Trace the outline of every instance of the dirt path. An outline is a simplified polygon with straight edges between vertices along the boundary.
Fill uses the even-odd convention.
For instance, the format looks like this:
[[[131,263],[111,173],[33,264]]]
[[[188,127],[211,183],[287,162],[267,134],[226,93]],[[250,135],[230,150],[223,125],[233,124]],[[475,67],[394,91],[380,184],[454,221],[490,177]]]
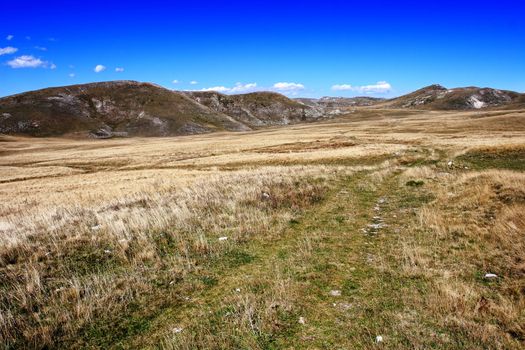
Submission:
[[[391,334],[395,320],[392,315],[403,310],[403,302],[396,290],[401,291],[404,284],[382,269],[385,251],[392,242],[388,235],[395,230],[397,213],[400,209],[397,174],[392,174],[380,183],[372,184],[368,173],[361,172],[340,180],[329,195],[321,204],[314,207],[299,220],[292,221],[289,228],[281,235],[272,240],[255,240],[245,245],[230,262],[211,267],[206,277],[210,287],[185,298],[187,302],[165,311],[151,323],[148,333],[138,335],[118,347],[133,348],[144,346],[174,348],[295,348],[366,348],[375,346],[379,336],[393,343],[404,342],[401,336]]]

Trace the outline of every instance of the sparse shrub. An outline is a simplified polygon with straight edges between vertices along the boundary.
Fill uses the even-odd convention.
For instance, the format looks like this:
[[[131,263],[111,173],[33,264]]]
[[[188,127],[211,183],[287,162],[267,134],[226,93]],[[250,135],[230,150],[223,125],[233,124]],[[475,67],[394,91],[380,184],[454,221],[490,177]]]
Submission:
[[[424,185],[424,181],[420,180],[410,180],[406,182],[406,186],[413,187],[419,187]]]

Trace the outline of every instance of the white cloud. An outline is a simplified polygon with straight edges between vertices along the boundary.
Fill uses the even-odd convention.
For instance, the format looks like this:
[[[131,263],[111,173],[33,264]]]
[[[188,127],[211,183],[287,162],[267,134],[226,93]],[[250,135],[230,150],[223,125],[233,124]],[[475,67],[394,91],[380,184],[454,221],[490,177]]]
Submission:
[[[291,82],[278,82],[273,85],[273,89],[278,90],[276,91],[290,92],[294,91],[303,90],[306,88],[303,84]]]
[[[102,72],[102,71],[106,70],[106,67],[103,65],[99,65],[101,64],[97,65],[96,65],[94,69],[95,72],[98,73]]]
[[[34,48],[41,51],[47,51],[47,48],[46,47],[36,46]]]
[[[251,92],[257,90],[257,83],[251,83],[243,84],[239,82],[232,87],[218,86],[207,88],[202,89],[199,91],[214,91],[224,93],[242,93]]]
[[[29,55],[24,55],[16,58],[12,60],[7,62],[10,67],[15,69],[20,68],[48,68],[55,69],[56,65],[52,63],[47,62],[33,56]]]
[[[179,80],[176,80],[176,79],[171,82],[174,84],[178,84],[179,82]]]
[[[124,72],[124,68],[120,67],[116,67],[118,68],[115,68],[115,72]]]
[[[72,78],[76,77],[75,76],[75,73],[69,73],[69,75],[68,76]]]
[[[11,40],[14,38],[14,35],[7,35],[6,40],[10,41]]]
[[[337,91],[351,91],[368,94],[381,93],[388,93],[391,89],[391,84],[385,81],[380,81],[375,84],[360,86],[353,86],[349,84],[340,84],[332,86],[332,90]]]
[[[380,81],[375,84],[371,85],[359,86],[359,90],[366,93],[385,93],[391,90],[391,86],[388,82],[384,81]]]
[[[212,91],[224,93],[228,92],[231,89],[223,86],[214,86],[216,87],[204,88],[199,91]]]
[[[353,90],[353,89],[352,85],[348,84],[342,84],[338,85],[334,85],[332,86],[332,90],[337,91],[349,91]]]
[[[232,93],[239,93],[243,92],[254,91],[256,88],[257,90],[257,83],[251,83],[243,84],[238,82],[231,90]]]
[[[190,85],[197,85],[198,83],[198,82],[194,80],[190,82]]]
[[[14,53],[18,51],[18,49],[10,46],[4,48],[0,48],[0,56],[3,55],[10,54]]]

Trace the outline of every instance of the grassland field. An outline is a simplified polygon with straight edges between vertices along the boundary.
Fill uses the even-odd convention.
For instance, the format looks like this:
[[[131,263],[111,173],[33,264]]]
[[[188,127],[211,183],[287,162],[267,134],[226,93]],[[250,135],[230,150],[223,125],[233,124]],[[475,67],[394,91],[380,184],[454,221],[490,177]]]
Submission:
[[[328,121],[246,132],[226,132],[182,137],[97,140],[46,139],[0,136],[0,347],[7,349],[413,349],[524,349],[525,341],[525,110],[454,112],[416,111],[359,108],[350,113]]]

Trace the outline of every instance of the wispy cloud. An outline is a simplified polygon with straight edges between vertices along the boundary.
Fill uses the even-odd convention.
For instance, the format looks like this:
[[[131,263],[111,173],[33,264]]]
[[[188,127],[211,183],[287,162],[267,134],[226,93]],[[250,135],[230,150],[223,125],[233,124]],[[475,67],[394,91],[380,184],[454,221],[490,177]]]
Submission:
[[[46,47],[36,46],[34,48],[41,51],[47,51],[47,48]]]
[[[115,67],[115,72],[124,72],[124,68],[122,67],[117,67],[116,69]]]
[[[72,78],[76,77],[75,76],[75,73],[69,73],[68,76]]]
[[[273,85],[273,89],[278,91],[285,92],[290,92],[304,90],[305,86],[304,85],[300,83],[288,82],[278,82]]]
[[[198,82],[194,80],[190,82],[190,85],[197,85],[198,83]]]
[[[176,79],[171,82],[174,84],[178,84],[179,82],[180,81]]]
[[[251,83],[243,84],[239,82],[232,87],[218,86],[207,88],[202,89],[199,91],[214,91],[224,93],[244,93],[253,91],[257,90],[257,83]]]
[[[106,67],[104,65],[98,64],[100,65],[96,65],[94,69],[95,72],[98,73],[102,72],[102,71],[106,70]]]
[[[6,40],[10,41],[11,40],[14,38],[14,35],[7,35]]]
[[[10,46],[4,48],[0,48],[0,55],[12,54],[18,51],[18,49]]]
[[[47,61],[43,61],[39,58],[29,55],[24,55],[15,58],[12,60],[7,62],[7,65],[14,69],[23,68],[46,68],[55,69],[56,65]]]
[[[337,91],[351,91],[355,88],[352,85],[348,84],[336,84],[331,87],[332,90]]]
[[[349,84],[341,84],[333,85],[332,88],[333,91],[351,91],[355,92],[368,94],[381,93],[386,93],[390,91],[392,87],[388,82],[384,81],[380,81],[375,84],[359,86],[353,86]]]

